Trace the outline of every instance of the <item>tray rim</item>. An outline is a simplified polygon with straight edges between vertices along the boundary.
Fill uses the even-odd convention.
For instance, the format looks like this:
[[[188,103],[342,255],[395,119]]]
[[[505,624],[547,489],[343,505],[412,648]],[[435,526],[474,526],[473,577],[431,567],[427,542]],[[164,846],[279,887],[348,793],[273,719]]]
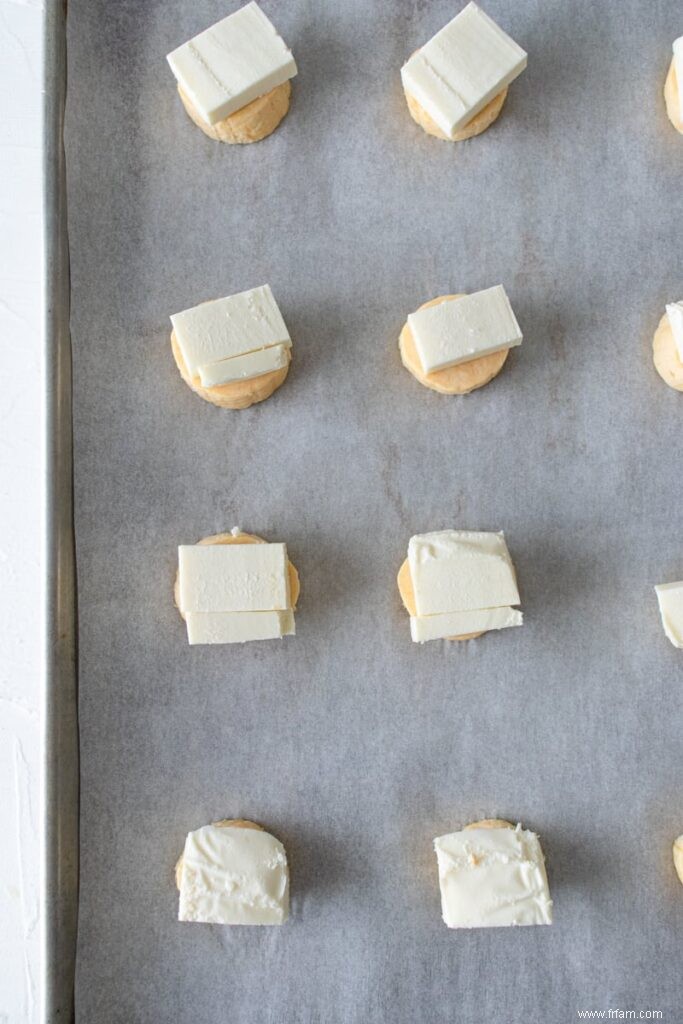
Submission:
[[[66,0],[47,0],[44,9],[43,36],[43,164],[44,254],[43,261],[46,431],[45,442],[47,499],[45,540],[46,600],[44,740],[45,748],[44,775],[44,983],[41,1019],[50,1024],[75,1020],[74,989],[78,904],[78,837],[79,793],[75,558],[74,551],[72,436],[69,256],[67,232],[65,159],[63,133],[66,92]]]

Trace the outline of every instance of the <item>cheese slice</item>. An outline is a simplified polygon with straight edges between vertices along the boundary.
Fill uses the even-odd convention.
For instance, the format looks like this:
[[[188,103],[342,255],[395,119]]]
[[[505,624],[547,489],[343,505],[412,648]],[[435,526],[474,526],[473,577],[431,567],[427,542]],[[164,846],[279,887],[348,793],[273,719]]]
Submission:
[[[676,648],[683,648],[683,581],[658,585],[654,588],[657,595],[661,619],[666,636]]]
[[[527,54],[488,16],[474,3],[469,3],[461,12],[408,60],[400,72],[404,87],[448,137],[452,137],[523,71],[527,63]]]
[[[204,366],[199,366],[199,375],[202,386],[207,388],[219,386],[236,381],[251,379],[285,367],[289,358],[287,346],[280,344],[268,348],[257,350],[242,356],[237,356]]]
[[[667,304],[666,309],[667,316],[674,339],[679,360],[683,363],[683,302],[680,301],[675,303]]]
[[[282,543],[271,544],[193,545],[179,547],[179,587],[180,609],[184,614],[191,613],[269,611],[283,611],[290,608],[289,579],[286,545]]]
[[[237,612],[186,612],[186,621],[189,645],[212,644],[226,644],[273,639],[295,634],[294,614],[292,610],[282,611]]]
[[[464,928],[552,924],[552,909],[543,855],[538,836],[518,826],[514,828],[473,828],[438,837],[433,841],[437,857],[443,921],[450,928]]]
[[[683,119],[683,36],[676,39],[673,44],[674,64],[678,89],[679,105],[679,115]]]
[[[200,368],[272,346],[283,345],[290,348],[291,341],[286,325],[268,284],[233,295],[207,302],[170,317],[186,368],[193,377],[199,374]]]
[[[522,333],[502,284],[491,288],[423,308],[408,316],[408,324],[412,333],[420,362],[425,373],[431,373],[519,345],[522,341]]]
[[[297,67],[291,52],[256,2],[251,2],[168,54],[167,59],[175,78],[207,124],[215,124],[297,74]]]
[[[520,599],[512,563],[503,533],[447,530],[412,537],[409,543],[408,558],[418,617],[436,615],[448,612],[459,612],[498,608],[519,604]]]
[[[179,883],[180,890],[178,920],[186,922],[200,922],[227,925],[282,925],[288,917],[289,899],[289,879],[286,852],[281,842],[265,831],[249,828],[210,825],[189,833],[185,841]]]
[[[523,625],[523,616],[519,610],[509,607],[501,607],[479,610],[455,612],[423,616],[411,616],[410,622],[412,641],[420,643],[437,639],[445,639],[494,630]]]

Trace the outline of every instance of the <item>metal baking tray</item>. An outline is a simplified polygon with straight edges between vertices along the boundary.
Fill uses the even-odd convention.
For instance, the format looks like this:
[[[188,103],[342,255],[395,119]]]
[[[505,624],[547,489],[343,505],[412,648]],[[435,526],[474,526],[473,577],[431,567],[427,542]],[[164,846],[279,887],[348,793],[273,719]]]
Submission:
[[[529,67],[513,85],[498,123],[478,139],[454,147],[427,137],[409,118],[400,85],[400,63],[462,6],[449,0],[261,0],[298,60],[290,113],[270,139],[247,148],[213,144],[187,120],[163,56],[236,5],[217,0],[70,0],[64,164],[65,10],[54,0],[47,7],[47,195],[50,494],[50,663],[48,705],[48,1017],[79,1024],[124,1024],[229,1017],[237,1024],[413,1024],[415,1020],[563,1024],[584,1009],[681,1010],[680,889],[671,865],[671,841],[681,830],[680,657],[662,635],[652,584],[681,576],[680,396],[664,386],[652,368],[650,342],[665,301],[680,297],[681,139],[666,120],[661,92],[681,12],[678,1],[486,0],[484,7],[529,53]],[[189,648],[171,596],[177,545],[237,526],[286,543],[303,582],[296,638],[239,649]],[[413,645],[394,582],[411,534],[446,527],[504,529],[521,586],[524,627],[462,645]],[[233,415],[203,403],[181,381],[169,353],[169,313],[268,280],[295,341],[288,382],[263,405]],[[518,819],[541,835],[555,907],[553,927],[450,933],[441,923],[432,837],[489,816]],[[179,925],[172,869],[188,830],[225,816],[258,819],[284,841],[292,869],[292,920],[282,929],[244,931]],[[475,395],[451,401],[423,390],[400,364],[396,339],[407,314],[433,295],[481,288],[503,282],[525,335],[498,378]],[[78,583],[78,718],[76,714],[74,540]]]

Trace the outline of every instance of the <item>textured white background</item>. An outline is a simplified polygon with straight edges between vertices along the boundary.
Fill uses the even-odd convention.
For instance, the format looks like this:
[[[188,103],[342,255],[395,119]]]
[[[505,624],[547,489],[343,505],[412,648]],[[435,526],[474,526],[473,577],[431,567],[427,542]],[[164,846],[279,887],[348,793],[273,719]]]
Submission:
[[[43,413],[41,141],[43,3],[39,0],[0,0],[0,346],[0,579],[0,865],[0,1024],[30,1024],[38,1019],[40,1007],[39,987],[42,937],[40,887],[43,643],[43,534],[44,478]]]

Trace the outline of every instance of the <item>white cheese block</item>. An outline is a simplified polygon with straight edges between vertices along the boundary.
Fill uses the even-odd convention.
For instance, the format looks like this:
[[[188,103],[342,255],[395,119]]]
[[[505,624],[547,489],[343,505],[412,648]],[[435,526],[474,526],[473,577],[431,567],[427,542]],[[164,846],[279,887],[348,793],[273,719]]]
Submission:
[[[189,645],[212,644],[226,644],[273,639],[295,634],[294,614],[292,610],[282,611],[239,612],[186,612],[186,621]]]
[[[251,2],[168,54],[167,59],[176,79],[206,123],[215,124],[297,74],[297,68],[291,52],[256,2]]]
[[[667,304],[666,309],[667,316],[674,339],[679,360],[683,363],[683,302],[680,301],[675,303]]]
[[[683,36],[676,39],[673,44],[674,64],[678,89],[679,105],[679,112],[681,117],[683,117]]]
[[[418,617],[447,613],[490,609],[519,604],[520,599],[512,563],[503,533],[447,530],[412,537],[409,543],[408,558]]]
[[[666,636],[676,648],[683,648],[683,581],[658,585],[654,588],[657,595],[662,623]]]
[[[187,922],[199,922],[228,925],[281,925],[287,920],[289,900],[289,880],[286,854],[282,843],[265,831],[231,826],[219,827],[210,824],[188,834],[183,851],[178,919]]]
[[[473,828],[438,837],[434,841],[438,864],[443,919],[448,928],[465,928],[546,924],[552,924],[552,908],[542,850],[537,835],[518,826],[514,828]]]
[[[290,348],[291,341],[286,325],[268,284],[227,297],[203,303],[198,306],[174,315],[170,318],[187,370],[195,378],[203,367],[272,346],[283,345]]]
[[[502,284],[491,288],[422,309],[408,316],[408,322],[424,373],[430,373],[522,344],[522,333]]]
[[[488,16],[474,3],[469,3],[459,14],[408,60],[401,70],[404,87],[448,137],[452,137],[523,71],[527,63],[527,54]]]
[[[284,345],[281,344],[255,351],[242,356],[237,356],[204,366],[199,366],[199,375],[202,386],[207,388],[214,387],[237,381],[251,379],[285,367],[289,359],[288,348]]]
[[[222,612],[283,611],[290,608],[289,579],[286,545],[282,543],[263,544],[191,545],[179,547],[179,591],[181,612]]]
[[[410,617],[412,641],[421,643],[432,640],[449,638],[523,625],[523,616],[519,610],[508,607],[495,608]]]

